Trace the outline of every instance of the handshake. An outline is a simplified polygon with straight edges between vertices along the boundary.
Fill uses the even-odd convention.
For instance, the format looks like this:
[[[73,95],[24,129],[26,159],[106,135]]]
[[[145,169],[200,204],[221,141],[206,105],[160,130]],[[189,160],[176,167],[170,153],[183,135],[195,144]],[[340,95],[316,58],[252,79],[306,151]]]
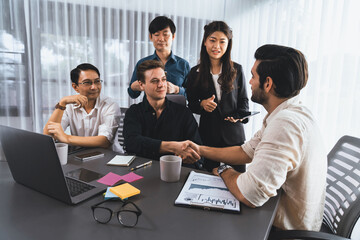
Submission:
[[[174,154],[181,157],[184,163],[191,164],[195,163],[196,162],[201,158],[200,151],[200,146],[189,140],[185,140],[187,141],[177,142],[172,142],[173,146],[172,145]]]

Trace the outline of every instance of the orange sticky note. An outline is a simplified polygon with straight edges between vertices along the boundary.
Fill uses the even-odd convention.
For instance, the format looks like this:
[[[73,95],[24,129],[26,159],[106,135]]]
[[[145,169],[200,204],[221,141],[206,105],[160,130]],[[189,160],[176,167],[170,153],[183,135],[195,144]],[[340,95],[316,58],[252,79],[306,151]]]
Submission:
[[[121,198],[122,199],[124,199],[135,195],[140,194],[140,190],[136,188],[128,183],[127,183],[114,187],[110,188],[110,191]]]

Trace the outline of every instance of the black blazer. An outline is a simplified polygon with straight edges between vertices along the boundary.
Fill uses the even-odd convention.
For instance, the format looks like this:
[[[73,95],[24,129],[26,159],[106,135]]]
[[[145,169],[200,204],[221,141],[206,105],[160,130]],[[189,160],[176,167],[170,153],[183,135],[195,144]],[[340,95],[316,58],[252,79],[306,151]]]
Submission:
[[[220,103],[218,100],[214,84],[212,78],[208,79],[208,87],[204,88],[199,84],[195,83],[198,73],[198,65],[191,69],[186,82],[186,90],[188,102],[188,106],[193,113],[201,114],[199,128],[200,135],[204,144],[210,146],[220,147],[237,145],[241,145],[245,140],[245,135],[243,125],[241,122],[233,123],[224,120],[225,117],[231,116],[235,118],[240,118],[246,115],[249,109],[245,78],[243,73],[242,66],[234,62],[234,67],[237,72],[236,77],[233,83],[234,89],[228,93],[222,93]],[[217,105],[216,109],[212,113],[207,112],[200,107],[200,102],[205,99],[209,98],[214,94]]]

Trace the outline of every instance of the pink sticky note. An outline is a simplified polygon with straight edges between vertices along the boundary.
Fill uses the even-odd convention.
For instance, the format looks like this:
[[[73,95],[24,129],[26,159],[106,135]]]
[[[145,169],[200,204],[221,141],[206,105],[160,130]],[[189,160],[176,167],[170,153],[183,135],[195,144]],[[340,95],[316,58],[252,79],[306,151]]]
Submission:
[[[97,182],[110,186],[114,185],[116,183],[122,179],[122,176],[115,174],[111,172],[108,173],[108,174],[98,180],[97,181]]]
[[[143,177],[132,172],[131,172],[127,174],[122,176],[122,179],[127,182],[132,182],[143,178]]]

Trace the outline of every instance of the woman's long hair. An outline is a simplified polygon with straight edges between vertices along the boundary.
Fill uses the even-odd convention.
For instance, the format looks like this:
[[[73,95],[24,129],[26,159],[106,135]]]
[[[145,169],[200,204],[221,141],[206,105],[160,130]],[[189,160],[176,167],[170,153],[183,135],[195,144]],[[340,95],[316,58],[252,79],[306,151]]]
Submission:
[[[229,92],[233,90],[233,82],[236,76],[236,71],[233,66],[233,63],[231,59],[232,39],[232,31],[226,23],[222,21],[215,21],[204,26],[204,34],[201,47],[199,68],[199,72],[198,77],[196,80],[196,85],[199,84],[203,87],[207,88],[209,84],[209,79],[213,79],[212,78],[210,71],[211,62],[205,46],[205,43],[208,37],[214,32],[219,31],[224,33],[228,39],[228,43],[227,50],[221,58],[222,68],[222,72],[219,77],[218,82],[220,84],[222,92]]]

